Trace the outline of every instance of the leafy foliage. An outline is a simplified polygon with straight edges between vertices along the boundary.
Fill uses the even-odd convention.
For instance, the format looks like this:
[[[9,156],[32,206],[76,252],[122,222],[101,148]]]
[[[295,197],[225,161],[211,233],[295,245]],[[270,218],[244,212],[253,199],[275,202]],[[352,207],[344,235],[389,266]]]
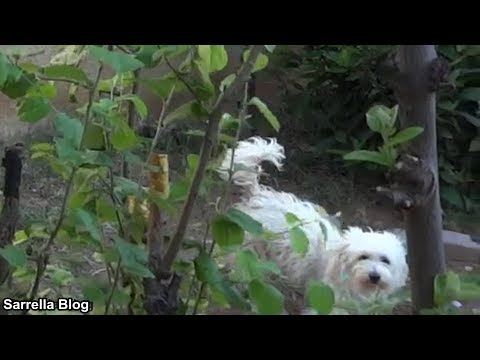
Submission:
[[[395,125],[397,120],[398,110],[398,104],[390,109],[382,105],[378,105],[373,107],[367,112],[366,117],[368,126],[372,131],[381,135],[383,142],[382,146],[376,151],[364,150],[357,150],[344,155],[344,160],[365,161],[374,163],[385,167],[390,170],[393,168],[396,162],[398,153],[396,146],[409,142],[421,134],[424,129],[417,127],[410,127],[398,131]]]
[[[394,109],[396,99],[378,71],[380,63],[395,49],[391,46],[379,45],[309,45],[296,50],[285,48],[276,49],[274,59],[285,82],[284,91],[285,111],[293,118],[282,126],[295,138],[300,137],[308,142],[319,156],[342,155],[349,153],[348,158],[371,162],[375,166],[389,167],[396,154],[388,154],[378,149],[386,139],[374,135],[382,132],[382,118],[388,116],[386,109]],[[445,209],[451,208],[474,214],[480,203],[478,143],[480,124],[479,118],[480,80],[478,68],[480,63],[480,53],[478,45],[439,45],[436,50],[450,62],[449,86],[443,87],[438,92],[437,128],[442,202]],[[390,147],[404,143],[419,133],[419,129],[401,129],[396,138],[390,138]]]
[[[0,254],[14,268],[14,280],[29,290],[24,295],[26,299],[66,292],[78,279],[84,296],[95,304],[93,314],[112,313],[144,313],[142,300],[144,280],[156,277],[149,259],[149,248],[144,242],[147,226],[148,204],[155,204],[163,212],[173,217],[178,216],[178,207],[186,198],[199,164],[199,155],[187,154],[185,175],[174,182],[168,195],[145,190],[139,179],[119,175],[118,162],[135,166],[143,173],[159,171],[148,163],[150,143],[136,132],[136,125],[129,121],[132,114],[125,111],[130,103],[139,121],[147,120],[150,110],[142,99],[132,91],[135,82],[146,85],[153,93],[168,103],[177,93],[193,92],[195,100],[182,103],[176,108],[166,110],[161,121],[166,128],[186,119],[195,119],[204,127],[213,109],[223,92],[237,79],[235,73],[223,75],[218,84],[214,84],[214,74],[226,69],[230,55],[224,45],[67,45],[44,66],[38,66],[0,54],[0,90],[16,102],[20,120],[31,123],[39,122],[52,115],[55,131],[53,142],[34,144],[31,148],[31,161],[45,161],[65,182],[63,205],[57,217],[44,222],[37,222],[17,231],[14,245],[1,249]],[[190,249],[186,243],[184,251],[197,250],[197,254],[187,262],[180,253],[173,268],[183,273],[182,288],[187,284],[191,291],[179,293],[188,311],[196,312],[210,301],[244,310],[253,309],[263,314],[277,314],[283,312],[283,295],[269,281],[269,275],[279,275],[279,269],[272,263],[262,260],[253,252],[241,250],[246,234],[264,236],[262,224],[238,210],[219,210],[210,220],[213,243],[209,252],[198,242]],[[82,253],[92,253],[93,261],[103,266],[107,276],[76,279],[71,268],[48,263],[52,247],[56,242]],[[71,101],[78,101],[76,91],[83,87],[89,95],[85,103],[80,103],[76,113],[68,113],[52,106],[60,82],[70,84],[69,95]],[[215,245],[221,251],[239,253],[237,274],[243,274],[243,281],[237,284],[212,255]],[[270,124],[278,131],[280,126],[277,118],[260,99],[255,97],[248,100],[251,105],[257,106]],[[159,79],[143,79],[142,69],[155,67],[167,64],[169,71]],[[269,64],[269,55],[259,54],[252,71],[259,72]],[[97,64],[97,73],[93,78],[80,65],[87,58]],[[213,181],[206,177],[199,189],[205,195]],[[104,67],[115,72],[110,79],[102,79]],[[232,116],[231,126],[227,130],[238,129],[239,120]],[[73,255],[64,261],[72,266],[77,261]],[[189,298],[193,293],[198,298],[193,304]],[[174,58],[181,64],[177,67],[172,66]],[[265,48],[271,53],[275,46],[270,45]],[[242,60],[247,60],[250,54],[247,50]],[[236,139],[230,135],[229,142],[233,145]],[[226,139],[229,135],[221,134],[220,140]]]

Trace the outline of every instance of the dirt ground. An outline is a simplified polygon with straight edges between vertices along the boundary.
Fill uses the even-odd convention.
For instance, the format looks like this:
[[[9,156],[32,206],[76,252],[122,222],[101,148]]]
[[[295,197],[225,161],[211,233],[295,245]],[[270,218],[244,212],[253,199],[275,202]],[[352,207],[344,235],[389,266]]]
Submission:
[[[287,148],[287,161],[283,172],[272,171],[271,175],[267,182],[275,188],[294,193],[298,196],[305,198],[322,205],[330,212],[342,212],[344,222],[353,225],[368,225],[375,229],[402,228],[401,215],[382,205],[377,204],[373,192],[378,180],[367,177],[354,176],[344,169],[339,162],[328,160],[316,159],[294,155],[303,152],[296,152],[291,148]],[[41,161],[28,159],[24,166],[21,194],[22,221],[19,230],[24,225],[36,219],[44,219],[58,214],[64,190],[64,183]],[[207,214],[212,213],[214,199],[198,201],[193,214],[187,236],[192,239],[202,239],[205,231],[205,221]],[[84,276],[95,276],[102,272],[101,264],[96,262],[87,254],[78,252],[65,254],[66,248],[60,245],[56,247],[57,254],[67,255],[70,263],[77,263],[76,271]],[[449,263],[449,267],[457,271],[476,270],[480,270],[475,264],[457,263]],[[455,230],[469,230],[470,224],[462,224],[451,222],[446,227]],[[394,312],[397,314],[408,314],[411,310],[407,304]],[[175,227],[174,221],[170,226]],[[30,144],[37,140],[30,140]],[[74,289],[74,293],[80,290]]]

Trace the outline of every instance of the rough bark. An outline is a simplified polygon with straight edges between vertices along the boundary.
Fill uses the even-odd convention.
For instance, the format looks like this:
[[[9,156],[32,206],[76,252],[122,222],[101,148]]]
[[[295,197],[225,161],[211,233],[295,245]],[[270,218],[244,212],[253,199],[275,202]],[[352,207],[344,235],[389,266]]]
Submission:
[[[422,127],[425,132],[408,144],[399,160],[393,177],[395,185],[391,196],[395,206],[401,208],[404,214],[407,238],[408,256],[411,279],[412,301],[416,311],[434,307],[434,277],[445,271],[445,256],[442,238],[442,213],[439,192],[436,122],[436,90],[445,75],[444,63],[438,58],[434,45],[399,45],[393,85],[398,99],[401,128],[416,126]]]

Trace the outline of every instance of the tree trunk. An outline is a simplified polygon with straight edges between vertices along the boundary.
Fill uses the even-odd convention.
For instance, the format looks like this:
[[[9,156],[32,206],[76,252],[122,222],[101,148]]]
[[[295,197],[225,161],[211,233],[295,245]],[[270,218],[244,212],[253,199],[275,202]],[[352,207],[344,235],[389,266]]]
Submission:
[[[411,281],[412,301],[416,312],[425,309],[434,307],[434,279],[436,275],[444,272],[446,267],[442,234],[442,214],[439,193],[436,121],[436,88],[441,80],[438,73],[438,59],[434,45],[400,45],[398,49],[398,69],[397,94],[399,102],[399,112],[402,129],[413,126],[423,127],[424,132],[409,144],[405,152],[414,157],[407,157],[397,168],[404,172],[399,182],[403,182],[404,195],[408,197],[409,201],[404,203],[404,210]]]

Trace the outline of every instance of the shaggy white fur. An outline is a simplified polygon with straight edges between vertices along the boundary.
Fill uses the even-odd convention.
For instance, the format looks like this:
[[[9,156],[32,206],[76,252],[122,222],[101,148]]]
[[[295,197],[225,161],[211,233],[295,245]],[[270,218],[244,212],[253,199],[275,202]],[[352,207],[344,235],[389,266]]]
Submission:
[[[259,177],[263,171],[261,165],[262,161],[270,161],[281,171],[284,158],[284,148],[274,139],[263,139],[259,137],[253,137],[238,143],[234,153],[234,169],[231,180],[234,184],[247,190],[240,200],[233,206],[263,224],[265,230],[276,234],[275,240],[268,241],[258,238],[251,238],[252,242],[262,242],[267,244],[266,255],[278,265],[291,286],[304,292],[310,280],[322,281],[330,285],[334,290],[337,298],[346,296],[367,299],[374,295],[388,295],[404,286],[408,275],[408,268],[405,257],[405,250],[396,235],[386,232],[363,231],[361,228],[351,227],[344,231],[337,227],[322,207],[305,200],[300,199],[291,193],[280,192],[259,183]],[[309,241],[308,251],[303,257],[292,249],[286,217],[286,213],[292,213],[298,217],[302,223],[301,227]],[[223,180],[228,180],[233,150],[229,148],[218,171]]]

